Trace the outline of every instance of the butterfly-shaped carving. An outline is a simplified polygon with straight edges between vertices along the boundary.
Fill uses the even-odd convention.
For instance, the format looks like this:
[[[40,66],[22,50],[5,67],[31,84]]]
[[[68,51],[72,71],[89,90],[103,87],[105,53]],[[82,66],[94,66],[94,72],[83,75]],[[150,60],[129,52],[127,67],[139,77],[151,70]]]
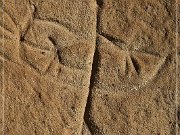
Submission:
[[[133,2],[123,0],[122,3],[120,1],[103,1],[99,0],[97,3],[98,4],[97,25],[97,30],[98,34],[97,41],[97,49],[98,65],[96,78],[97,78],[95,83],[97,87],[102,87],[106,89],[137,89],[140,87],[145,85],[155,77],[158,72],[165,61],[167,56],[167,45],[163,45],[162,37],[154,30],[149,28],[142,20],[138,20],[132,16],[134,7]],[[117,7],[118,3],[120,7],[121,3],[122,4],[122,8]],[[154,37],[151,37],[153,33]],[[148,1],[145,5],[147,5]]]
[[[162,57],[138,51],[124,50],[114,44],[106,38],[103,36],[99,35],[98,38],[98,43],[97,48],[99,60],[98,61],[98,67],[97,80],[98,84],[96,84],[106,88],[111,87],[116,87],[121,89],[122,88],[131,88],[137,89],[142,86],[144,86],[148,82],[154,78],[165,61],[166,57]]]

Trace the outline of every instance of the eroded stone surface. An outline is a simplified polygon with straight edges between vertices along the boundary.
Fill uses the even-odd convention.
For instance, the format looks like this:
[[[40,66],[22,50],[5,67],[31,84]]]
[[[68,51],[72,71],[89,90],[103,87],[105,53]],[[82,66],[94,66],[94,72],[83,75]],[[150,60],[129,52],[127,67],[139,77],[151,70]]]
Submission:
[[[177,10],[177,14],[178,12],[177,17],[177,23],[176,21],[177,25],[177,29],[176,29],[178,33],[177,34],[177,42],[176,40],[177,46],[177,56],[176,61],[178,65],[177,66],[177,72],[176,76],[178,81],[176,83],[177,87],[176,92],[176,101],[177,105],[176,109],[177,117],[177,129],[176,131],[180,133],[180,94],[179,90],[180,84],[180,14],[179,16],[180,10],[180,4],[179,4],[176,6]]]
[[[97,67],[94,73],[93,83],[90,92],[88,103],[89,108],[85,116],[85,120],[92,134],[105,135],[113,134],[122,135],[129,135],[140,134],[144,135],[157,134],[175,134],[175,120],[176,118],[175,107],[176,83],[175,78],[176,74],[175,45],[176,45],[175,34],[175,1],[148,1],[150,0],[142,1],[109,0],[99,2],[98,19],[98,31],[96,55],[96,65]]]
[[[95,9],[93,1],[83,1],[76,5],[64,1],[64,3],[53,3],[59,8],[51,7],[52,1],[40,1],[30,2],[25,0],[21,1],[4,0],[5,7],[1,9],[4,14],[4,25],[1,19],[1,31],[5,32],[0,34],[4,36],[4,43],[1,41],[1,57],[4,63],[4,95],[5,99],[4,104],[4,134],[32,135],[33,134],[60,134],[64,135],[75,134],[80,134],[82,130],[84,111],[89,90],[89,84],[93,54],[95,43]],[[61,20],[69,19],[67,15],[61,16],[62,14],[61,10],[66,12],[72,14],[72,11],[63,9],[64,6],[68,6],[68,9],[72,9],[76,8],[76,12],[73,13],[74,17],[70,20],[67,27]],[[75,19],[82,17],[83,13],[86,17],[76,20]],[[58,22],[58,15],[60,17]]]
[[[176,19],[175,9],[177,8],[175,0],[112,0],[57,0],[59,1],[51,0],[2,0],[0,4],[4,4],[4,8],[0,8],[0,49],[0,85],[1,93],[0,104],[2,109],[0,111],[0,126],[4,129],[0,133],[6,135],[138,135],[174,135],[176,131],[176,116],[179,111],[175,103],[177,95],[176,80],[178,70],[176,57],[179,56],[179,49],[176,50]]]

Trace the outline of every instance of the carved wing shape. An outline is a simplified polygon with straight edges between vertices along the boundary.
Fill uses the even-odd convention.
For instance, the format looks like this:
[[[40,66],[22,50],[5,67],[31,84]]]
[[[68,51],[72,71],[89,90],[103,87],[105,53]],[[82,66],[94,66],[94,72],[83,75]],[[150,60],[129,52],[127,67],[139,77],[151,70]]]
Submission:
[[[119,88],[131,88],[129,89],[137,88],[143,86],[153,79],[156,75],[161,67],[165,61],[165,57],[161,57],[150,54],[145,53],[136,51],[121,50],[118,46],[115,45],[104,37],[103,36],[99,36],[99,43],[97,46],[99,54],[99,58],[100,56],[101,58],[98,63],[99,63],[98,67],[99,66],[97,75],[99,80],[98,79],[99,84],[106,86],[110,86],[111,87],[116,86]]]
[[[63,27],[53,22],[38,20],[39,19],[35,19],[33,23],[30,27],[25,36],[23,42],[21,42],[22,44],[24,60],[28,63],[35,69],[40,72],[45,73],[47,70],[51,65],[50,65],[54,59],[58,58],[58,61],[55,63],[58,64],[60,60],[61,62],[60,54],[61,56],[61,47],[65,47],[72,46],[75,39],[74,35]]]

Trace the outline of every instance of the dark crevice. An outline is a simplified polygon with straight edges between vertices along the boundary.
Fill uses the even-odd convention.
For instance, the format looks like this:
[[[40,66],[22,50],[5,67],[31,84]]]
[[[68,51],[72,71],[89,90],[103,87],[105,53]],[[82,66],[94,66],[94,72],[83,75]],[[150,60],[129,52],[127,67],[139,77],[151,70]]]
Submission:
[[[24,35],[20,35],[20,41],[23,42],[25,41],[25,36]]]
[[[176,121],[173,125],[174,127],[177,123],[178,128],[180,128],[180,106],[177,106],[176,109]],[[171,131],[174,133],[173,131],[175,130]]]
[[[48,37],[48,38],[55,47],[57,48],[57,44],[54,38],[50,37]]]
[[[60,63],[62,60],[60,54],[60,50],[57,50],[57,56]]]
[[[59,62],[61,62],[61,56],[60,53],[61,55],[60,50],[58,47],[57,43],[54,38],[50,37],[48,37],[48,38],[54,46],[56,48],[57,52],[56,51],[58,58]]]
[[[37,6],[36,8],[35,4],[29,4],[31,5],[32,16],[34,19],[37,15],[36,16],[37,12]]]
[[[102,0],[97,0],[97,4],[101,9],[104,3],[104,1]]]
[[[93,59],[91,74],[90,80],[89,91],[85,108],[84,117],[84,121],[87,126],[87,127],[91,133],[92,134],[99,134],[99,135],[101,134],[99,129],[98,127],[93,120],[92,115],[91,117],[91,113],[92,97],[93,99],[92,95],[92,91],[96,84],[96,82],[98,79],[98,70],[100,58],[100,55],[97,47],[99,44],[99,40],[97,36],[96,41],[96,43]],[[98,4],[97,13],[96,28],[96,32],[99,33],[100,33],[101,29],[100,22],[100,16],[102,12],[102,8],[104,3],[103,4],[103,0],[97,0],[97,6]]]
[[[88,129],[90,130],[91,134],[98,134],[96,133],[100,134],[99,129],[98,127],[92,119],[91,112],[92,96],[92,90],[95,86],[96,81],[98,76],[98,69],[100,57],[97,46],[98,46],[99,42],[99,40],[100,39],[96,38],[96,43],[95,50],[93,58],[92,68],[91,73],[89,89],[89,92],[85,108],[84,116],[84,120],[86,124]],[[97,6],[98,4],[97,13],[96,32],[99,33],[100,33],[101,29],[100,22],[100,16],[102,12],[103,2],[103,0],[97,0]]]
[[[180,107],[178,107],[177,110],[177,116],[178,124],[180,127]]]
[[[42,104],[44,107],[45,104],[42,98],[42,94],[39,92],[37,92],[37,93],[39,100]]]
[[[101,33],[101,17],[103,5],[103,3],[104,5],[103,0],[97,0],[97,6],[98,4],[97,11],[97,18],[96,22],[97,20],[96,25],[96,29],[97,33]]]
[[[93,59],[93,61],[91,75],[89,89],[89,94],[87,100],[86,106],[85,108],[84,119],[86,124],[88,128],[92,134],[98,134],[96,133],[100,134],[99,129],[95,123],[93,121],[91,115],[91,111],[92,95],[92,90],[95,86],[96,82],[98,79],[98,71],[100,56],[97,48],[96,47]],[[99,40],[97,38],[96,45],[98,45]]]
[[[91,76],[90,80],[90,84],[89,88],[90,90],[94,87],[96,79],[97,79],[98,69],[100,57],[100,56],[97,46],[94,53],[94,54],[92,66]],[[98,45],[99,41],[97,38],[96,45]]]
[[[131,60],[135,69],[139,76],[141,69],[141,67],[138,62],[135,58],[131,57]]]
[[[38,97],[41,101],[42,100],[42,96],[40,92],[38,92]]]
[[[126,63],[125,70],[125,74],[128,75],[129,68],[128,64],[129,66],[128,61],[128,59],[126,57],[126,61],[125,65]]]
[[[29,5],[30,9],[31,15],[34,19],[37,15],[37,11],[38,13],[37,8],[37,6],[35,4],[32,0],[28,0],[28,2],[30,6]]]

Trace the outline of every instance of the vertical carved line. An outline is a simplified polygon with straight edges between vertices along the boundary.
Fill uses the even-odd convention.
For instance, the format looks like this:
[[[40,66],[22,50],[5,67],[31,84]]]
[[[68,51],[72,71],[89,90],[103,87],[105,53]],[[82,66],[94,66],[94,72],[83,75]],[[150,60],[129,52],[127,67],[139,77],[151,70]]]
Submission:
[[[84,120],[87,126],[87,127],[92,134],[102,134],[99,131],[99,129],[96,124],[92,121],[90,114],[91,109],[90,111],[92,100],[92,91],[96,84],[95,84],[98,79],[98,69],[100,58],[100,57],[97,46],[99,45],[99,40],[97,36],[96,38],[96,42],[94,54],[93,59],[91,74],[90,80],[89,91],[85,108],[84,116]],[[100,22],[100,16],[102,11],[103,3],[104,5],[103,0],[99,0],[95,1],[97,2],[97,10],[96,14],[97,12],[96,25],[96,30],[97,34],[100,33],[101,29]],[[96,131],[93,130],[96,129]]]
[[[56,50],[57,55],[59,63],[62,61],[61,54],[60,56],[61,51],[58,46],[57,43],[54,38],[49,36],[48,38],[54,46]]]
[[[85,110],[84,115],[84,120],[87,126],[87,127],[92,134],[98,134],[96,133],[100,134],[99,129],[96,124],[95,124],[91,118],[90,113],[91,109],[90,111],[92,100],[92,91],[94,87],[96,82],[98,79],[98,68],[100,60],[100,55],[98,51],[97,47],[99,44],[99,40],[97,36],[96,38],[96,42],[94,54],[93,59],[91,74],[90,81],[89,89],[89,93],[87,98]],[[102,11],[103,3],[104,5],[103,0],[99,0],[95,1],[97,2],[97,10],[96,14],[97,12],[96,21],[96,30],[97,34],[96,35],[101,33],[100,16]],[[96,129],[96,132],[93,130]]]
[[[100,21],[101,17],[102,9],[104,4],[103,0],[97,0],[97,14],[96,25],[96,29],[97,33],[101,33],[101,24],[100,26],[101,19]]]
[[[92,129],[96,129],[97,131],[96,130],[96,134],[99,130],[95,123],[92,121],[91,120],[90,112],[91,110],[90,111],[92,100],[92,91],[96,84],[95,84],[98,79],[98,69],[100,58],[100,56],[97,48],[96,46],[94,54],[92,67],[90,81],[89,90],[89,94],[87,100],[86,106],[85,108],[84,119],[86,124],[88,128],[92,134],[95,134],[95,131]],[[97,38],[96,45],[98,44],[98,42],[97,44],[98,40]]]

